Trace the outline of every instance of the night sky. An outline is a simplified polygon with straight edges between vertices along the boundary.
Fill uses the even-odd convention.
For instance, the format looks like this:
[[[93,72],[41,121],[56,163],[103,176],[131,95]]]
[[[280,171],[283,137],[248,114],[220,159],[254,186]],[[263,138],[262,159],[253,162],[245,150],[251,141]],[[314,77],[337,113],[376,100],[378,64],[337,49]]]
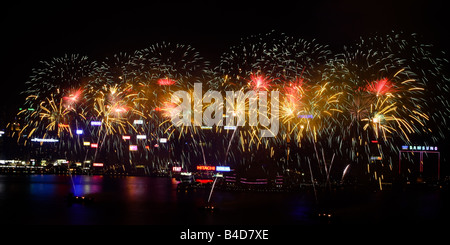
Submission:
[[[239,42],[240,38],[275,30],[296,37],[308,39],[315,39],[320,43],[330,45],[332,49],[338,49],[357,40],[361,36],[387,33],[392,30],[418,33],[426,40],[448,53],[449,14],[444,1],[366,1],[348,0],[342,1],[224,1],[217,2],[203,1],[184,1],[180,2],[166,1],[157,2],[113,1],[106,2],[82,1],[21,2],[17,1],[2,3],[0,19],[1,33],[1,60],[2,88],[0,93],[1,121],[0,127],[4,126],[4,120],[9,117],[9,111],[15,112],[24,99],[19,94],[32,70],[39,61],[74,53],[86,55],[99,60],[119,52],[135,51],[163,41],[190,45],[197,49],[201,55],[214,64],[218,62],[220,55],[226,48]]]

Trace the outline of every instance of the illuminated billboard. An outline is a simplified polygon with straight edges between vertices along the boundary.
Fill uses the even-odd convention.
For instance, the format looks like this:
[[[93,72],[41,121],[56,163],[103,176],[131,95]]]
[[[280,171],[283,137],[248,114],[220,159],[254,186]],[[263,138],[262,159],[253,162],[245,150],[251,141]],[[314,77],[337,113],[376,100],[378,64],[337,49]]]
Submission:
[[[402,150],[419,151],[438,151],[438,147],[436,146],[432,146],[414,145],[402,145]]]
[[[198,167],[197,165],[197,170],[208,171],[213,171],[215,170],[215,166],[209,166],[199,165]]]
[[[137,135],[136,138],[139,139],[146,139],[147,138],[146,135]]]
[[[227,172],[231,171],[230,167],[228,166],[216,166],[216,171],[223,172]]]
[[[33,142],[41,142],[50,143],[59,142],[59,140],[57,139],[46,139],[38,138],[34,138],[30,140]]]
[[[91,121],[91,126],[101,126],[101,121]]]

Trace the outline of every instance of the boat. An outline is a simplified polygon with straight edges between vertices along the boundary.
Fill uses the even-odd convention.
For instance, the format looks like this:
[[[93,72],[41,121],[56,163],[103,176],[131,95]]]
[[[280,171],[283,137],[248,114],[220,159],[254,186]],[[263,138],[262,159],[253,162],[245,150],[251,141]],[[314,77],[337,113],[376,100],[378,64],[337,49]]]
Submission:
[[[88,204],[93,202],[95,200],[91,197],[83,196],[76,196],[72,193],[69,193],[67,196],[67,200],[70,204],[71,203]]]

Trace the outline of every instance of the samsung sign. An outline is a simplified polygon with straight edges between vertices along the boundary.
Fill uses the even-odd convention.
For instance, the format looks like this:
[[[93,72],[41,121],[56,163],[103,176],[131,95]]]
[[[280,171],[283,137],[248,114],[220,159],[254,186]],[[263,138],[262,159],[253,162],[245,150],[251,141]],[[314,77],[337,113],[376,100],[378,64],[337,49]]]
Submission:
[[[437,151],[438,149],[438,147],[436,146],[415,146],[417,145],[411,146],[403,145],[402,148],[402,150],[420,151]]]

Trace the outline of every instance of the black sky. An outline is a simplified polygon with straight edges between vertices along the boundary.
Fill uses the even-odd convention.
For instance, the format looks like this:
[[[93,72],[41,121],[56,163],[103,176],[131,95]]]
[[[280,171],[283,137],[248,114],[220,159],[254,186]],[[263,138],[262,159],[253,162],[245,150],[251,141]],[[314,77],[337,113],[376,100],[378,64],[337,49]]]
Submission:
[[[448,52],[449,13],[444,1],[359,1],[355,0],[335,1],[317,1],[148,1],[143,2],[129,1],[53,1],[44,3],[40,2],[14,1],[3,3],[0,19],[1,37],[1,69],[3,89],[0,90],[0,106],[9,108],[13,104],[20,104],[20,100],[10,100],[17,97],[32,69],[39,61],[74,53],[86,55],[95,59],[100,59],[122,51],[132,51],[147,47],[156,42],[165,41],[193,45],[206,59],[217,61],[226,48],[238,42],[240,38],[255,34],[276,30],[292,36],[309,39],[315,39],[334,48],[339,48],[346,44],[350,44],[361,36],[366,36],[375,33],[383,34],[392,31],[417,32],[428,41]]]

